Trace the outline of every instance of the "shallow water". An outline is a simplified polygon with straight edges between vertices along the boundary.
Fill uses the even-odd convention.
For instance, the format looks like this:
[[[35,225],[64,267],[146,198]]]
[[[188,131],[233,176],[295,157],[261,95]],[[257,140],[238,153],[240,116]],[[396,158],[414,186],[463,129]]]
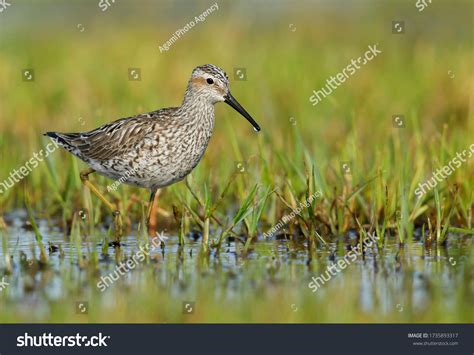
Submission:
[[[473,238],[450,234],[447,246],[426,248],[421,241],[409,243],[400,248],[393,237],[387,239],[382,251],[373,248],[334,275],[313,293],[308,285],[312,278],[326,273],[327,267],[341,260],[355,241],[354,235],[350,234],[318,249],[310,263],[305,245],[286,240],[258,240],[248,257],[243,257],[233,242],[226,242],[218,256],[213,251],[208,259],[199,258],[200,241],[187,237],[185,247],[180,249],[177,237],[168,235],[164,248],[151,249],[149,260],[139,261],[133,269],[121,276],[116,270],[117,260],[124,260],[136,254],[141,244],[135,235],[124,237],[120,253],[110,245],[107,256],[101,255],[102,243],[83,238],[80,249],[86,261],[95,247],[99,260],[98,267],[79,267],[76,245],[57,228],[51,229],[46,221],[39,219],[38,224],[46,249],[49,242],[63,250],[48,253],[48,267],[40,268],[31,260],[38,259],[40,251],[32,231],[26,229],[24,212],[19,211],[5,217],[9,228],[8,251],[13,261],[13,272],[5,277],[9,284],[0,294],[0,304],[12,310],[18,309],[19,318],[45,321],[58,319],[54,309],[58,303],[86,300],[102,305],[107,312],[123,309],[125,320],[134,310],[121,302],[122,296],[139,304],[149,290],[151,298],[155,293],[168,302],[187,300],[203,301],[208,309],[218,311],[221,302],[234,305],[232,316],[206,314],[200,321],[291,321],[364,321],[366,316],[393,319],[403,315],[405,320],[422,320],[434,309],[451,315],[445,320],[463,321],[463,309],[473,305],[473,271],[470,256]],[[143,321],[188,321],[156,309],[156,313],[150,320],[145,313]],[[271,316],[248,314],[246,309],[256,302],[270,308],[275,312]],[[103,293],[98,290],[97,284],[102,278],[115,272],[117,279]],[[323,305],[340,304],[341,308],[327,310]],[[349,317],[345,313],[349,307],[354,314]],[[0,260],[4,260],[4,251],[0,249]],[[21,262],[20,256],[23,252],[27,259]],[[15,315],[11,315],[6,321],[15,320]],[[139,290],[144,294],[137,295],[135,290]],[[299,313],[297,318],[290,312]]]

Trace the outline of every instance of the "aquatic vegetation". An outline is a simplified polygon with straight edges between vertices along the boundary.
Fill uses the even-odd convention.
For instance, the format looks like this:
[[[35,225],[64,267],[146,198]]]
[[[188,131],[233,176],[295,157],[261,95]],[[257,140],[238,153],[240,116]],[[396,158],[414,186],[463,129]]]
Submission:
[[[0,322],[472,322],[474,264],[473,245],[474,159],[469,160],[419,197],[415,190],[460,151],[473,144],[474,120],[469,88],[472,82],[469,28],[465,28],[466,5],[432,4],[429,16],[446,15],[446,23],[457,22],[434,40],[424,31],[397,37],[386,31],[373,31],[387,26],[387,17],[364,12],[368,21],[356,22],[339,14],[293,8],[257,28],[249,10],[249,23],[227,16],[223,8],[163,54],[155,46],[176,30],[174,20],[163,17],[158,30],[145,4],[137,25],[135,13],[122,17],[119,3],[98,20],[93,15],[84,32],[70,33],[41,17],[36,38],[8,23],[2,33],[0,64],[0,157],[0,282],[4,275],[9,285],[0,292]],[[187,180],[160,190],[155,216],[157,230],[169,238],[102,293],[97,287],[98,281],[151,242],[145,226],[147,192],[122,184],[115,189],[104,189],[113,181],[97,175],[92,178],[123,215],[124,236],[120,246],[114,240],[113,220],[107,208],[81,184],[79,173],[84,165],[57,148],[9,189],[1,183],[49,142],[40,135],[54,124],[58,131],[85,131],[119,117],[145,112],[170,104],[179,105],[192,67],[205,62],[214,62],[228,72],[233,91],[263,128],[258,135],[232,111],[217,107],[215,128],[204,158]],[[375,40],[384,52],[314,107],[308,99],[314,89]],[[307,286],[313,276],[336,264],[373,232],[379,239],[314,294]],[[35,69],[35,82],[22,82],[20,63]],[[141,81],[129,80],[126,68],[141,67]],[[185,301],[197,302],[194,314],[186,314],[182,308]],[[214,38],[204,51],[192,38]],[[78,313],[75,303],[88,301],[89,314]],[[290,14],[299,21],[294,32],[287,29]],[[245,81],[238,77],[233,69],[246,67]],[[386,2],[387,11],[405,5]],[[101,55],[107,42],[107,56]]]

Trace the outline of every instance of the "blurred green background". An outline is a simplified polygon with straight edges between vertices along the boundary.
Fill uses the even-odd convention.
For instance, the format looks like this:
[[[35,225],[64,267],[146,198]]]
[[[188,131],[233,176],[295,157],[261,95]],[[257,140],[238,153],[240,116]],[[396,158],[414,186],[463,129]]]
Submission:
[[[307,147],[316,164],[329,179],[334,177],[329,168],[339,170],[340,161],[352,161],[355,181],[361,180],[382,167],[396,183],[398,163],[390,160],[383,166],[384,155],[405,160],[407,171],[421,182],[451,154],[473,143],[472,94],[472,49],[473,7],[471,1],[438,1],[419,13],[414,1],[270,1],[218,2],[219,9],[185,34],[166,52],[160,53],[159,48],[178,29],[210,7],[215,2],[193,1],[118,1],[102,12],[97,1],[19,1],[15,2],[1,14],[0,59],[0,129],[1,179],[49,141],[40,134],[51,130],[69,132],[88,130],[115,119],[161,108],[180,105],[191,70],[196,66],[205,63],[217,64],[229,73],[233,93],[264,128],[258,139],[244,119],[224,105],[217,105],[217,122],[213,138],[199,169],[220,176],[233,169],[235,162],[257,154],[257,139],[262,140],[268,159],[276,159],[276,151],[302,162],[296,151],[298,144]],[[359,71],[314,108],[308,101],[313,90],[321,88],[327,78],[341,71],[352,59],[362,55],[370,44],[376,44],[384,52]],[[0,197],[4,211],[21,204],[21,186]],[[62,163],[56,170],[62,185],[71,160],[62,150],[51,158]],[[27,178],[32,185],[47,188],[43,165]],[[395,113],[406,115],[407,124],[404,130],[393,129],[392,117]],[[392,35],[392,20],[405,20],[405,34]],[[128,68],[141,68],[141,81],[129,81]],[[22,71],[25,67],[34,69],[34,82],[22,81]],[[234,81],[234,68],[246,68],[246,81]],[[444,152],[439,150],[442,134],[449,145]],[[47,196],[34,200],[41,206],[50,205]],[[230,136],[235,136],[241,158],[230,142]],[[283,166],[275,166],[276,176],[284,178]],[[473,173],[472,161],[462,168],[465,173]],[[473,177],[458,171],[451,179]],[[42,194],[44,190],[36,189],[30,193]],[[294,129],[300,134],[295,143]]]

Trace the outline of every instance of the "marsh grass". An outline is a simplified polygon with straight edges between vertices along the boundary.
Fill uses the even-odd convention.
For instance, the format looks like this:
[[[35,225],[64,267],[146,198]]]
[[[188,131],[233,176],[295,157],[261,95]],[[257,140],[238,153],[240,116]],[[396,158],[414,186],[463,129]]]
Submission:
[[[200,251],[206,258],[195,268],[204,274],[219,270],[219,261],[230,248],[238,260],[266,259],[254,270],[243,268],[242,275],[218,274],[218,280],[201,279],[192,297],[203,296],[220,283],[228,285],[234,277],[254,283],[257,289],[244,294],[240,310],[229,310],[229,305],[212,305],[212,296],[202,304],[212,315],[198,315],[194,320],[272,320],[271,310],[290,300],[278,298],[276,290],[265,285],[278,285],[279,278],[292,281],[291,272],[280,265],[290,262],[278,252],[283,247],[288,258],[303,256],[313,272],[324,269],[326,254],[355,231],[359,244],[370,231],[380,236],[374,253],[388,254],[387,245],[395,243],[400,248],[390,262],[403,263],[405,249],[415,244],[415,234],[421,234],[424,250],[418,253],[442,255],[452,233],[473,236],[474,157],[437,186],[417,200],[413,190],[459,151],[471,145],[474,131],[472,104],[471,39],[458,33],[468,33],[461,20],[469,11],[458,12],[447,3],[431,8],[432,16],[453,12],[458,30],[433,38],[421,34],[395,38],[388,32],[374,33],[373,27],[386,28],[387,18],[378,14],[362,24],[318,11],[307,12],[297,8],[292,10],[299,23],[296,33],[288,33],[287,19],[273,19],[269,28],[262,26],[255,37],[255,28],[232,18],[217,16],[178,42],[169,53],[159,54],[152,44],[177,28],[174,22],[161,21],[159,34],[153,21],[140,20],[140,26],[122,26],[119,13],[91,21],[82,35],[58,31],[56,25],[43,23],[36,40],[27,33],[11,29],[2,34],[0,65],[0,129],[1,181],[49,142],[41,134],[50,130],[73,132],[91,129],[111,120],[179,103],[192,67],[210,61],[228,70],[233,93],[263,127],[257,136],[243,118],[223,105],[216,105],[216,129],[203,160],[186,180],[163,190],[159,200],[158,225],[177,235],[179,257],[157,270],[154,263],[163,262],[161,255],[149,257],[142,271],[145,282],[138,284],[137,315],[127,311],[127,321],[157,319],[185,320],[170,313],[180,312],[155,282],[155,272],[169,283],[177,282],[184,291],[190,276],[179,279],[185,268],[180,262],[196,248],[187,236],[198,230]],[[73,244],[66,253],[82,270],[96,274],[106,260],[122,261],[131,251],[110,247],[113,231],[111,213],[80,183],[79,172],[85,165],[62,149],[54,151],[22,181],[0,195],[0,221],[12,211],[26,209],[34,240],[32,257],[41,268],[51,264],[37,221],[47,221],[50,229],[58,228],[65,242]],[[109,193],[105,186],[113,182],[95,174],[90,178],[121,209],[127,234],[143,245],[149,242],[144,227],[144,205],[147,192],[124,185]],[[378,321],[377,317],[354,309],[352,299],[358,286],[347,281],[352,292],[345,297],[332,288],[315,302],[311,294],[298,296],[310,305],[307,313],[316,312],[322,321],[351,321]],[[307,99],[329,76],[340,70],[369,43],[379,42],[385,52],[315,107]],[[320,189],[321,195],[268,241],[261,235]],[[7,249],[11,226],[0,223],[5,271],[12,272],[11,258],[18,257]],[[24,83],[17,76],[25,62],[36,69],[36,82]],[[417,314],[416,320],[451,319],[443,314],[442,303],[435,303],[431,315]],[[232,69],[243,64],[248,68],[248,81],[232,80]],[[142,81],[128,82],[126,67],[142,67]],[[394,128],[391,116],[401,112],[406,116],[405,128]],[[72,278],[77,271],[63,266],[65,284],[74,289]],[[63,321],[64,305],[53,303],[54,320]],[[346,313],[324,308],[325,301],[339,301]],[[199,44],[202,37],[216,39],[204,52]],[[126,298],[117,298],[117,309],[131,310]],[[464,321],[463,310],[467,303],[464,297],[454,321]],[[236,162],[246,162],[245,174],[236,172]],[[103,313],[101,320],[124,320],[118,313],[106,318]],[[466,274],[472,271],[472,255],[464,265]],[[31,270],[26,255],[21,257],[24,270]],[[342,162],[350,162],[351,172],[341,171]],[[311,315],[298,315],[298,321],[312,321]],[[449,69],[456,70],[455,80],[446,76]],[[14,315],[5,313],[5,320],[16,320]],[[162,296],[162,309],[153,303]],[[95,275],[86,280],[94,287]],[[269,304],[257,292],[268,295]],[[395,5],[387,2],[384,6],[392,10]],[[404,277],[408,287],[413,280]],[[404,322],[413,320],[404,314]]]
[[[454,126],[451,141],[424,150],[422,137],[406,138],[402,145],[398,136],[392,143],[390,136],[384,148],[388,153],[373,156],[368,150],[363,159],[352,151],[354,171],[349,177],[339,171],[337,156],[322,156],[309,145],[298,127],[292,127],[291,142],[299,142],[293,147],[274,147],[274,142],[263,148],[270,134],[264,130],[263,136],[257,139],[258,153],[248,159],[249,169],[246,174],[233,179],[225,178],[232,175],[234,161],[244,161],[243,147],[233,148],[235,154],[231,161],[224,159],[222,164],[205,183],[203,178],[209,162],[204,162],[197,173],[193,174],[194,186],[190,189],[184,185],[164,192],[160,200],[161,206],[174,206],[177,194],[187,213],[181,213],[179,219],[181,237],[190,229],[188,214],[204,233],[204,239],[209,241],[209,231],[224,227],[221,222],[233,213],[234,208],[248,208],[249,198],[256,186],[254,182],[258,180],[261,191],[272,191],[252,214],[244,219],[244,231],[250,235],[250,241],[261,231],[275,223],[302,198],[318,188],[323,192],[323,197],[295,221],[302,228],[302,232],[309,241],[321,240],[315,233],[326,236],[343,234],[351,228],[359,228],[354,216],[364,225],[370,225],[383,235],[386,230],[395,227],[400,243],[411,241],[415,227],[422,227],[429,231],[428,218],[434,225],[436,242],[443,242],[448,231],[453,228],[470,232],[472,228],[472,163],[467,163],[456,171],[443,185],[419,199],[415,198],[413,191],[417,184],[429,175],[430,156],[440,156],[433,166],[444,164],[451,154],[463,146],[468,146],[469,141]],[[109,211],[85,194],[82,204],[77,197],[82,188],[78,176],[80,163],[59,149],[31,174],[27,185],[19,184],[2,196],[4,209],[19,207],[22,186],[32,199],[31,206],[35,211],[42,210],[41,215],[51,220],[60,217],[61,224],[65,229],[77,210],[86,210],[91,230],[108,219]],[[143,193],[122,185],[117,191],[110,194],[126,217],[129,230],[133,221],[140,220],[140,205],[130,201],[130,195],[138,193],[138,199],[147,200]],[[13,160],[5,156],[3,172],[16,165]],[[230,140],[235,147],[239,145],[235,132],[229,130]],[[96,175],[95,179],[102,188],[111,182]],[[211,202],[218,189],[223,191],[221,198]],[[366,170],[364,160],[369,160],[374,168]],[[217,152],[211,153],[210,161],[216,159]],[[409,166],[414,166],[415,170],[410,174]],[[189,198],[195,199],[193,206],[189,202]],[[453,193],[447,188],[456,186]],[[166,223],[175,223],[172,218]],[[356,141],[355,136],[348,140]]]

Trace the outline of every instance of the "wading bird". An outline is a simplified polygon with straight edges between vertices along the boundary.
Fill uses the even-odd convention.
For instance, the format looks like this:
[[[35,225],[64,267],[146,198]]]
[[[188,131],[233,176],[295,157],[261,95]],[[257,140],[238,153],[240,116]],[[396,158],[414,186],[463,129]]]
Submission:
[[[104,197],[101,193],[89,180],[88,176],[94,172],[109,178],[131,185],[149,189],[151,193],[147,216],[148,225],[155,195],[158,189],[170,185],[183,179],[193,170],[202,158],[212,134],[214,125],[214,105],[218,102],[226,102],[248,120],[258,132],[260,127],[250,115],[230,93],[228,75],[215,65],[207,64],[194,68],[180,107],[166,108],[117,120],[87,132],[77,133],[66,133],[50,132],[44,133],[68,151],[85,162],[90,167],[80,173],[81,181],[113,211],[116,237],[119,241],[122,234],[122,220],[118,208]]]

